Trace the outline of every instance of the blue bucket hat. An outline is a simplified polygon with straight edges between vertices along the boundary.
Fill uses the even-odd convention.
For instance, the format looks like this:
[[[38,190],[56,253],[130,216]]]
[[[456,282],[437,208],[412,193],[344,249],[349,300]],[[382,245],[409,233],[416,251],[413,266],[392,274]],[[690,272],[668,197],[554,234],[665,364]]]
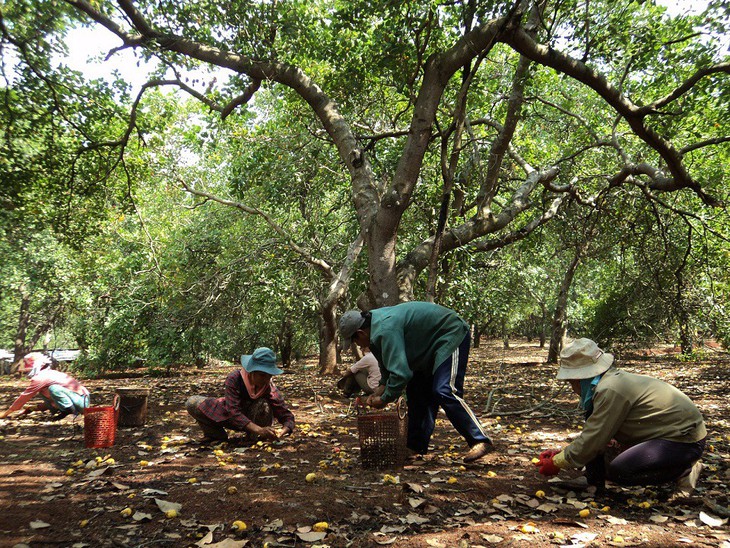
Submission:
[[[283,373],[283,371],[276,366],[276,356],[272,349],[261,347],[255,350],[252,355],[242,355],[240,361],[244,369],[248,372],[260,371],[275,376]]]

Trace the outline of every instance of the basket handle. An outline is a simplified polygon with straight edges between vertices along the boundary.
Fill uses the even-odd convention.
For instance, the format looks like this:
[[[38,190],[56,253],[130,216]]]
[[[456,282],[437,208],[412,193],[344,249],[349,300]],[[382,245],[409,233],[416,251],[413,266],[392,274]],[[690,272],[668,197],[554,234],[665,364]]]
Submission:
[[[113,402],[113,405],[115,412],[118,412],[120,405],[120,398],[118,394],[115,394]]]
[[[396,402],[396,409],[399,419],[403,420],[408,413],[407,403],[404,397],[400,396]]]

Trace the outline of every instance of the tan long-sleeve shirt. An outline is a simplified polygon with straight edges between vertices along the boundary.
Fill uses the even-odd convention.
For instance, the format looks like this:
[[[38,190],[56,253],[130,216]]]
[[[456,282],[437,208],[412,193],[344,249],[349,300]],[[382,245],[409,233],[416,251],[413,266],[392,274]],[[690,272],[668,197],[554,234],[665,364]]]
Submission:
[[[616,439],[620,444],[630,446],[653,439],[662,439],[685,443],[697,442],[708,435],[701,413],[689,397],[670,384],[655,378],[626,372],[612,367],[603,376],[595,388],[592,414],[586,421],[582,433],[555,458],[556,465],[580,468],[604,450],[611,439]]]

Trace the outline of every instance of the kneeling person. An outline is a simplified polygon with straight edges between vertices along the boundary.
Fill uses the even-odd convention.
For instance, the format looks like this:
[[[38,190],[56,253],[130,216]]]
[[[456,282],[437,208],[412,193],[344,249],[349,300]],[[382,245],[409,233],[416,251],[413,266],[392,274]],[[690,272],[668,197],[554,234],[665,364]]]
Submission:
[[[198,396],[191,396],[186,403],[187,412],[198,422],[204,434],[203,442],[224,441],[228,439],[227,429],[248,433],[253,436],[266,440],[274,440],[293,432],[295,425],[294,415],[287,407],[279,391],[272,381],[272,377],[284,372],[276,366],[276,356],[270,348],[261,347],[255,350],[252,355],[242,355],[241,360],[242,368],[233,371],[227,376],[224,386],[224,397],[218,398]],[[278,432],[272,425],[274,417],[284,427]]]
[[[603,352],[591,339],[578,339],[563,350],[557,378],[569,381],[574,392],[580,396],[581,405],[586,413],[586,421],[581,434],[562,450],[549,450],[541,452],[538,464],[540,473],[547,476],[557,475],[562,468],[584,468],[588,484],[603,488],[606,480],[625,486],[653,485],[677,481],[680,489],[686,493],[694,488],[702,466],[699,461],[704,449],[707,432],[701,413],[689,397],[670,384],[647,376],[629,373],[613,367],[613,355]]]

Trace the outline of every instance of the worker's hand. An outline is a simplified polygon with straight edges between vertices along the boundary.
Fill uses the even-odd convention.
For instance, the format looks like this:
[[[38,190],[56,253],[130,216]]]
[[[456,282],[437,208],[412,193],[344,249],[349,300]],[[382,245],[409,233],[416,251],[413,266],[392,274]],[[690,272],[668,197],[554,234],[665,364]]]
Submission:
[[[0,411],[0,419],[4,419],[8,417],[10,413],[9,409],[4,411]]]
[[[366,401],[366,405],[378,409],[384,408],[387,404],[383,402],[380,396],[370,395]]]
[[[558,449],[547,449],[549,450],[542,451],[539,456],[540,459],[551,457],[559,453],[561,451]]]
[[[286,427],[282,427],[277,433],[279,438],[290,436],[293,432],[292,428]]]
[[[256,435],[260,438],[267,441],[273,441],[279,438],[275,428],[271,427],[263,427],[256,425],[253,422],[247,427],[248,431]]]
[[[560,472],[560,468],[554,464],[553,457],[557,453],[551,454],[547,451],[542,453],[539,462],[534,465],[538,467],[539,473],[545,476],[555,476]]]

